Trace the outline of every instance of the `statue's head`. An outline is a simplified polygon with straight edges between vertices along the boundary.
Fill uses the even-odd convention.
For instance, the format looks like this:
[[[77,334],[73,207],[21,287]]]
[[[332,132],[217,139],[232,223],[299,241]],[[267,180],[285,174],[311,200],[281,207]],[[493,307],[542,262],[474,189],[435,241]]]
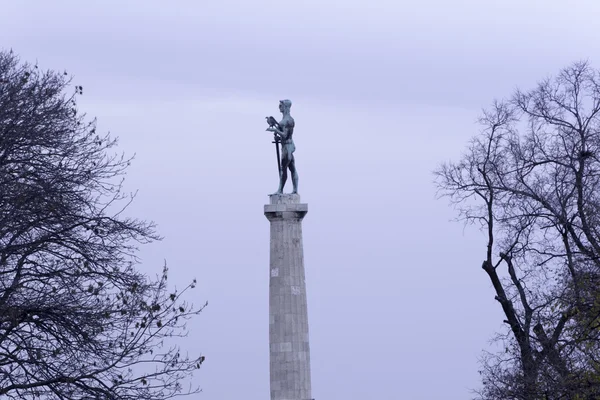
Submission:
[[[279,105],[279,109],[283,114],[284,110],[285,110],[289,111],[292,105],[292,104],[291,100],[285,99],[287,100],[280,100]]]

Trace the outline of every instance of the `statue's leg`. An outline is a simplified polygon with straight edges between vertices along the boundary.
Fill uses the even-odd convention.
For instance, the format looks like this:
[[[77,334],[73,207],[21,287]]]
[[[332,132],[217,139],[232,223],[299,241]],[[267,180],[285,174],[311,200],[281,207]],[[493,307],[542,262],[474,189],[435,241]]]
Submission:
[[[289,164],[289,159],[286,152],[284,151],[283,151],[281,163],[281,170],[279,187],[276,193],[274,194],[281,194],[283,193],[283,189],[287,180],[287,171]]]
[[[297,194],[298,190],[298,176],[297,171],[295,165],[295,161],[293,155],[292,155],[289,163],[289,167],[291,174],[293,186],[293,194]]]
[[[286,182],[287,180],[287,171],[289,163],[288,161],[287,163],[287,159],[284,160],[286,161],[282,160],[282,170],[281,174],[280,185],[278,191],[280,193],[282,193]]]

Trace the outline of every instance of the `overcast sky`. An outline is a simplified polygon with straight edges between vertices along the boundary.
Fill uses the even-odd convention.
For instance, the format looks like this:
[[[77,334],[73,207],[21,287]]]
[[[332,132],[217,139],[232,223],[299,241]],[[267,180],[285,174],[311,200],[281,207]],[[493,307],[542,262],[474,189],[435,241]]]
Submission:
[[[315,399],[454,400],[471,398],[470,390],[479,387],[478,358],[496,331],[502,328],[502,314],[481,264],[485,254],[484,239],[477,230],[449,221],[455,216],[445,200],[435,200],[432,171],[440,162],[458,158],[470,137],[477,133],[476,117],[493,99],[508,96],[517,86],[526,88],[574,61],[587,59],[600,68],[599,1],[553,0],[452,1],[346,0],[45,1],[3,0],[1,9],[0,48],[11,48],[27,61],[73,74],[75,84],[84,86],[79,108],[98,119],[98,128],[120,137],[121,149],[136,156],[126,183],[128,190],[140,190],[131,214],[156,221],[165,240],[142,248],[143,268],[154,275],[167,259],[173,283],[181,287],[195,276],[200,283],[189,298],[197,304],[209,301],[206,311],[190,324],[190,337],[180,343],[193,354],[205,354],[206,362],[194,379],[204,390],[193,400],[269,399],[268,311],[269,227],[262,208],[278,185],[275,152],[263,117],[278,116],[278,100],[292,99],[300,195],[310,208],[303,225],[309,314],[313,393]]]

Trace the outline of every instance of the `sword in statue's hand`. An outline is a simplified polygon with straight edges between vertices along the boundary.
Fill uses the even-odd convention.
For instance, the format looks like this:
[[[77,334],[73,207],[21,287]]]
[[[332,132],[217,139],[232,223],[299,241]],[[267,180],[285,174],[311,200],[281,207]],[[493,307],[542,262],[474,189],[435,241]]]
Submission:
[[[274,141],[271,143],[274,143],[276,148],[277,162],[279,175],[281,176],[281,167],[280,154],[279,145],[280,141],[278,136],[276,132],[274,132]],[[270,127],[266,130],[269,130],[269,128],[275,128],[279,130],[281,130],[281,128],[280,124],[276,121],[274,117],[270,116],[265,118]]]

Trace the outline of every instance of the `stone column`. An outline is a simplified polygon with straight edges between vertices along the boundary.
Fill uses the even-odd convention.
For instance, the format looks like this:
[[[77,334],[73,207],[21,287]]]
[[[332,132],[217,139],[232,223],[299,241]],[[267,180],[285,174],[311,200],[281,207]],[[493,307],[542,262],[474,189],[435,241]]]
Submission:
[[[301,204],[299,195],[284,194],[270,196],[270,204],[264,206],[264,214],[270,222],[270,268],[269,303],[270,377],[271,400],[311,400],[311,385],[307,305],[303,252],[302,229],[301,222],[307,212],[307,204]]]

